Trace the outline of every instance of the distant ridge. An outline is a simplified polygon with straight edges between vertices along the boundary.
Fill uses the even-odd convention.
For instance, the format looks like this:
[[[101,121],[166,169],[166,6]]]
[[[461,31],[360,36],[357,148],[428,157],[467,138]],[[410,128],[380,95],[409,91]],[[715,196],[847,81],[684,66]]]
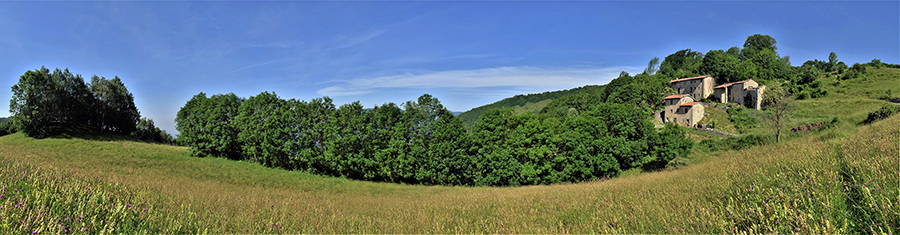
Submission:
[[[471,127],[480,117],[487,110],[499,108],[513,108],[518,115],[527,112],[538,113],[551,101],[563,96],[579,93],[592,90],[598,90],[603,88],[603,85],[587,85],[585,86],[565,90],[549,91],[538,93],[533,93],[524,95],[520,94],[490,104],[477,107],[461,113],[457,115],[467,127]]]

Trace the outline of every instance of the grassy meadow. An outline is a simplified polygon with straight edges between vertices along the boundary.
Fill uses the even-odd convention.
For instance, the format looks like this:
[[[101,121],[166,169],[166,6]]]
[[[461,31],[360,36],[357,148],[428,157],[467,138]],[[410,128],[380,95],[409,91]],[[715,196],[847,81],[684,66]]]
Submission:
[[[679,170],[647,173],[603,181],[561,185],[514,187],[455,187],[404,185],[354,181],[267,168],[255,164],[218,159],[189,157],[185,148],[112,139],[88,140],[76,138],[32,139],[19,134],[0,137],[0,183],[0,218],[2,231],[12,233],[157,233],[560,233],[726,233],[739,232],[762,233],[895,233],[899,230],[898,147],[900,140],[900,115],[859,129],[845,138],[829,137],[827,130],[797,137],[787,143],[753,147],[739,151],[720,151],[703,161]]]
[[[875,69],[864,79],[828,82],[829,94],[823,98],[798,101],[791,126],[840,118],[838,126],[823,130],[789,134],[786,142],[733,150],[695,151],[690,155],[693,164],[679,170],[628,173],[615,179],[574,184],[510,187],[446,187],[364,182],[268,168],[254,163],[190,157],[187,148],[138,142],[116,137],[73,137],[34,139],[19,133],[0,137],[0,234],[138,233],[484,233],[814,233],[895,234],[900,232],[900,155],[900,115],[867,125],[860,124],[869,112],[889,103],[879,99],[890,87],[876,84],[896,84],[897,69]],[[697,140],[723,138],[699,132],[688,132]],[[720,111],[711,114],[718,123],[727,120],[727,113]],[[766,128],[754,128],[748,134],[772,135]]]

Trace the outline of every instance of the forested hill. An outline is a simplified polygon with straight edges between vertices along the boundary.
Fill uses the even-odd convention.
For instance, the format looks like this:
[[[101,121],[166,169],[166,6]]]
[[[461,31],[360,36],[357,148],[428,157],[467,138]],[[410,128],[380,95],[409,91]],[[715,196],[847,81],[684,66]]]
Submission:
[[[0,123],[3,123],[8,121],[10,119],[6,117],[0,117]]]
[[[551,101],[564,96],[594,90],[599,91],[604,85],[586,85],[586,86],[564,90],[552,91],[522,95],[518,95],[501,100],[490,104],[477,107],[457,115],[467,127],[471,127],[485,111],[497,108],[514,108],[516,114],[521,114],[527,112],[538,113]]]

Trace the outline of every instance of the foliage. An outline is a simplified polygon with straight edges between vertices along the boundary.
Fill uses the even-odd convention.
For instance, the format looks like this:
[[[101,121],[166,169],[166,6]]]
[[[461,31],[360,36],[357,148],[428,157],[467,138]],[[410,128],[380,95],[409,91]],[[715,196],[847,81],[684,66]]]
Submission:
[[[153,119],[141,118],[136,126],[135,131],[131,135],[140,139],[144,141],[149,141],[166,144],[170,144],[174,142],[174,138],[164,130],[162,130],[155,126]]]
[[[741,135],[743,136],[719,139],[706,139],[699,142],[698,147],[710,151],[741,150],[756,146],[760,146],[773,143],[771,136],[767,136],[754,134]]]
[[[657,71],[659,71],[659,66],[660,61],[658,57],[655,57],[649,61],[648,64],[643,73],[648,75],[652,75],[656,74]]]
[[[726,112],[728,113],[729,119],[734,126],[737,131],[741,133],[746,133],[751,129],[756,127],[757,120],[751,112],[754,110],[741,107],[727,109]]]
[[[256,162],[266,166],[362,180],[445,185],[517,185],[574,182],[615,176],[623,169],[635,168],[648,164],[663,165],[675,157],[687,155],[690,144],[683,141],[681,129],[668,128],[658,133],[650,123],[645,109],[629,104],[604,103],[595,98],[599,92],[582,92],[562,98],[551,107],[566,111],[516,115],[511,109],[487,111],[468,133],[461,120],[448,111],[436,98],[426,94],[417,100],[404,103],[403,109],[391,103],[366,110],[358,101],[335,108],[328,97],[308,102],[281,99],[273,93],[264,92],[244,100],[232,94],[209,97],[202,93],[189,100],[179,112],[175,122],[181,134],[178,139],[189,145],[194,156],[211,156]],[[653,81],[649,75],[639,75],[635,81]],[[662,87],[663,81],[656,80],[656,86]]]
[[[684,168],[690,165],[690,161],[688,159],[682,158],[676,158],[666,164],[665,169],[668,170],[675,170],[679,169]]]
[[[743,46],[746,49],[750,49],[758,51],[765,50],[770,50],[774,51],[777,50],[777,43],[775,39],[768,35],[756,34],[747,37]]]
[[[238,130],[234,120],[238,113],[238,109],[243,100],[232,93],[221,95],[214,95],[208,98],[202,92],[193,97],[180,109],[175,118],[176,128],[180,133],[179,138],[182,143],[191,146],[192,155],[200,157],[221,157],[238,160],[242,159],[240,143],[238,141]]]
[[[585,86],[566,90],[554,91],[522,95],[518,95],[501,100],[488,105],[480,106],[459,114],[458,116],[465,125],[467,127],[471,127],[479,118],[484,112],[490,109],[503,108],[511,108],[527,106],[529,104],[536,104],[542,102],[554,100],[567,95],[585,92],[590,92],[600,90],[605,86],[591,85],[587,85]],[[543,107],[538,107],[540,108],[532,111],[532,112],[537,113],[541,111]]]
[[[896,145],[899,140],[900,117],[892,116],[887,120],[860,127],[846,138],[835,144],[804,137],[792,139],[784,144],[766,145],[709,153],[706,159],[690,158],[692,164],[677,170],[635,175],[600,181],[537,187],[449,187],[377,183],[317,176],[302,172],[268,168],[253,163],[190,157],[186,148],[126,141],[99,141],[80,139],[34,139],[18,134],[0,137],[0,172],[3,190],[0,213],[0,228],[15,228],[26,224],[30,228],[44,228],[41,233],[56,233],[68,215],[88,217],[93,212],[103,228],[110,233],[265,233],[413,233],[417,232],[440,233],[651,233],[655,234],[756,232],[769,233],[897,233],[898,218],[892,214],[898,210]],[[112,211],[117,208],[128,208],[127,204],[151,209],[139,216]],[[111,200],[100,202],[91,198],[91,193]],[[79,220],[65,228],[80,228]],[[19,195],[15,188],[30,188]],[[9,229],[10,233],[32,232]],[[63,181],[59,175],[70,176]],[[45,212],[55,216],[43,217]],[[107,220],[114,225],[105,226]]]
[[[885,119],[897,113],[900,113],[900,106],[896,105],[885,105],[880,108],[869,113],[867,117],[863,122],[865,124],[870,124],[877,121]]]
[[[52,72],[43,66],[41,69],[27,71],[19,78],[19,82],[12,87],[13,95],[10,101],[10,111],[13,121],[13,126],[31,136],[41,138],[57,134],[66,131],[97,130],[123,134],[130,134],[135,130],[140,115],[134,103],[133,96],[118,77],[108,80],[102,77],[93,76],[89,85],[80,76],[73,74],[67,70],[56,69]]]
[[[665,58],[661,64],[659,72],[669,77],[678,78],[697,76],[700,75],[700,68],[704,58],[702,53],[694,51],[690,49],[683,49],[667,56]]]
[[[141,115],[134,104],[134,100],[133,96],[125,87],[123,82],[118,77],[108,80],[102,77],[92,76],[91,81],[90,88],[94,95],[98,104],[97,123],[101,130],[109,131],[121,134],[129,134],[134,131]]]
[[[788,124],[792,116],[791,113],[794,108],[794,99],[789,93],[776,91],[767,98],[764,94],[764,104],[763,109],[765,112],[760,115],[760,119],[768,126],[774,130],[777,143],[781,141],[781,132]]]
[[[3,122],[1,123],[0,124],[0,136],[2,136],[15,133],[18,132],[11,122]]]

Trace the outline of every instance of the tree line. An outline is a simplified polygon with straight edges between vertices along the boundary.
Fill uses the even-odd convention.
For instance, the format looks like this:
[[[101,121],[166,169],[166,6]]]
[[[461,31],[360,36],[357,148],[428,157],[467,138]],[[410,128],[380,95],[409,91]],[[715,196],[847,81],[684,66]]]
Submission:
[[[682,130],[672,126],[656,130],[642,110],[632,105],[608,103],[596,101],[572,108],[580,111],[560,115],[555,113],[515,115],[511,109],[495,109],[487,111],[469,130],[435,98],[427,94],[401,105],[390,103],[365,109],[358,101],[336,107],[328,96],[307,101],[281,98],[269,91],[244,99],[231,93],[208,96],[203,92],[191,98],[179,111],[175,119],[180,141],[190,147],[192,155],[199,157],[221,157],[236,160],[257,162],[266,166],[362,180],[434,185],[523,185],[574,182],[612,177],[627,169],[663,165],[673,158],[686,155],[692,144],[684,139]]]
[[[586,85],[586,86],[564,90],[541,92],[543,93],[536,93],[521,95],[523,94],[516,95],[490,104],[477,107],[464,112],[458,115],[458,116],[467,127],[471,127],[485,111],[492,109],[508,107],[524,106],[529,103],[537,103],[546,100],[553,100],[565,96],[601,88],[603,85]]]
[[[12,97],[10,101],[10,122],[3,126],[7,132],[20,131],[31,137],[43,138],[69,131],[75,132],[94,131],[128,135],[133,135],[144,140],[165,143],[172,143],[172,136],[154,126],[153,121],[142,117],[134,103],[134,98],[120,78],[107,79],[104,77],[92,76],[88,84],[80,75],[71,73],[68,69],[63,70],[57,69],[51,71],[43,66],[41,69],[30,70],[21,75],[17,84],[12,86]]]

